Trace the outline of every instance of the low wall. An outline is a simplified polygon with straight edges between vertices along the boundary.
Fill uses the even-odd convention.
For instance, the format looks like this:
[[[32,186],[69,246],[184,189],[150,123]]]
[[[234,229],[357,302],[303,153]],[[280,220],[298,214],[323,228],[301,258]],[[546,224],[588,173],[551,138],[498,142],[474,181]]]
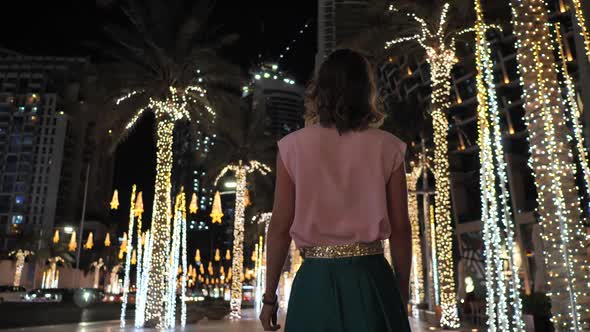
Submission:
[[[59,280],[58,287],[63,288],[79,288],[77,287],[89,288],[93,287],[94,277],[94,272],[92,272],[85,274],[84,271],[71,268],[59,267]],[[47,267],[39,266],[35,269],[35,264],[27,262],[23,268],[21,280],[21,286],[25,287],[28,290],[41,287],[43,272]],[[0,260],[0,285],[12,285],[14,280],[14,276],[16,264],[15,260]]]

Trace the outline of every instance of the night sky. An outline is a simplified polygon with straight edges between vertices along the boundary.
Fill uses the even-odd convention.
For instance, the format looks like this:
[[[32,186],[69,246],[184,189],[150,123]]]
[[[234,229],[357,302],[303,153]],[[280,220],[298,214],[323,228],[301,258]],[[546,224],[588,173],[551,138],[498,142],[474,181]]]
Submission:
[[[280,52],[287,46],[291,46],[290,50],[281,62],[281,68],[291,74],[302,84],[308,81],[313,69],[316,46],[316,29],[317,5],[316,1],[250,1],[218,0],[211,20],[214,25],[222,25],[222,32],[239,34],[240,38],[236,44],[222,53],[229,60],[242,66],[245,72],[261,60],[278,60]],[[36,55],[83,56],[96,60],[95,51],[86,46],[89,41],[100,41],[105,38],[101,30],[104,23],[112,19],[112,8],[108,10],[98,8],[94,0],[57,0],[51,1],[33,0],[3,1],[3,18],[0,22],[1,39],[0,47],[9,49],[25,54]],[[153,118],[148,116],[141,121],[129,138],[119,146],[116,156],[114,187],[119,188],[129,188],[132,183],[137,183],[151,203],[152,190],[155,173],[155,151],[153,135]],[[300,30],[306,23],[311,25],[302,35]],[[121,197],[121,204],[127,205],[125,198]],[[292,39],[297,39],[296,43],[292,44]]]

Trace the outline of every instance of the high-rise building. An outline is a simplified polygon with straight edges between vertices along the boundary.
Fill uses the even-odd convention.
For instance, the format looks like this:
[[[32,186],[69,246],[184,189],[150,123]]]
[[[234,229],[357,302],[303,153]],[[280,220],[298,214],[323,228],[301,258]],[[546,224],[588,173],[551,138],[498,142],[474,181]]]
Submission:
[[[85,112],[80,88],[89,64],[85,58],[37,57],[14,55],[0,56],[0,250],[12,248],[19,237],[25,236],[46,238],[50,237],[57,218],[71,222],[73,218],[79,222],[78,210],[86,177],[86,168],[82,164],[94,160],[88,138],[90,125],[87,120],[83,129],[76,127]],[[93,195],[92,188],[89,192],[89,201],[99,201],[98,197]],[[104,174],[104,170],[95,170],[93,179],[102,178],[97,174]],[[107,188],[111,179],[106,179],[101,185]],[[109,165],[101,165],[107,169]]]
[[[249,87],[244,87],[244,99],[246,103],[251,103],[251,109],[259,111],[266,115],[266,133],[269,135],[279,139],[303,126],[304,104],[304,88],[282,72],[276,64],[265,64],[259,68],[252,74],[253,79]]]
[[[367,27],[367,19],[368,15],[367,10],[369,0],[318,0],[318,52],[316,56],[316,69],[323,61],[337,46],[337,45],[350,38]]]

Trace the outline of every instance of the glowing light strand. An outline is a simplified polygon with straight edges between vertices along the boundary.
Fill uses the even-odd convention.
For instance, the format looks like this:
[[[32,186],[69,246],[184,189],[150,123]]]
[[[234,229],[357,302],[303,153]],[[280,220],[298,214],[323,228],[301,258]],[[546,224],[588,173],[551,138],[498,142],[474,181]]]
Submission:
[[[534,173],[537,190],[538,210],[545,252],[543,253],[548,275],[549,296],[552,301],[552,321],[556,329],[562,331],[581,331],[589,328],[590,312],[586,305],[590,291],[590,283],[588,277],[588,259],[585,254],[586,237],[580,219],[581,213],[577,188],[575,182],[575,167],[572,154],[568,143],[569,129],[564,121],[566,104],[561,95],[558,82],[554,53],[555,49],[549,32],[547,9],[542,0],[511,0],[514,31],[517,38],[517,57],[524,96],[525,121],[528,129],[531,155],[529,162]]]
[[[140,291],[136,295],[136,317],[135,326],[139,328],[143,326],[145,322],[146,304],[147,292],[148,284],[151,262],[153,243],[151,234],[149,230],[145,233],[146,241],[144,250],[143,261],[141,283]]]
[[[256,215],[253,219],[254,222],[256,219],[259,224],[264,224],[264,237],[261,236],[264,244],[258,247],[261,252],[261,256],[258,274],[256,281],[255,306],[258,313],[262,306],[262,297],[266,284],[266,244],[265,240],[267,236],[268,227],[272,216],[272,212],[267,212]]]
[[[181,223],[181,245],[182,249],[181,262],[182,269],[181,278],[181,314],[180,323],[182,329],[186,326],[187,309],[186,304],[186,299],[187,273],[187,243],[186,230],[187,232],[186,223],[186,197],[183,191],[181,199],[181,205],[180,207],[182,216]]]
[[[234,229],[232,271],[230,308],[231,307],[230,319],[238,321],[241,317],[242,290],[243,284],[242,278],[243,276],[243,253],[244,225],[245,195],[247,174],[259,171],[262,175],[266,175],[272,170],[268,166],[260,162],[254,160],[249,162],[249,165],[244,165],[241,160],[236,164],[226,166],[220,173],[215,181],[215,186],[220,178],[224,176],[228,171],[234,171],[236,179],[236,195],[234,221]]]
[[[170,263],[167,283],[166,306],[166,328],[172,328],[175,326],[176,316],[176,301],[177,279],[180,259],[181,235],[181,225],[183,217],[181,209],[182,203],[183,192],[182,192],[176,196],[172,229],[173,230],[169,264]],[[182,293],[182,298],[185,296]]]
[[[560,70],[563,77],[563,83],[565,86],[567,108],[568,114],[572,124],[575,141],[575,145],[578,155],[578,163],[583,175],[586,193],[590,193],[590,168],[588,164],[588,154],[585,146],[583,130],[580,118],[581,113],[577,103],[575,86],[568,69],[563,44],[561,28],[561,22],[555,22],[556,34],[556,41],[558,48],[559,61],[561,62],[561,66]]]
[[[417,196],[415,193],[418,180],[422,173],[422,167],[417,166],[413,166],[411,171],[407,177],[407,187],[409,192],[408,199],[408,208],[412,231],[412,255],[411,284],[411,298],[414,305],[424,302],[424,278],[423,273],[422,250],[420,235],[420,229],[418,211],[418,203]]]
[[[590,61],[590,36],[588,30],[587,25],[582,7],[580,0],[571,0],[574,6],[575,16],[578,26],[580,30],[580,35],[582,36],[587,59]]]
[[[162,327],[164,293],[166,285],[166,280],[168,256],[171,200],[170,196],[171,186],[172,152],[172,146],[174,123],[170,121],[162,120],[157,122],[157,160],[152,222],[151,230],[152,234],[152,242],[151,265],[149,275],[147,298],[145,320],[145,324],[151,326]]]
[[[137,219],[137,254],[136,277],[136,284],[135,315],[135,326],[138,326],[139,317],[143,316],[139,312],[143,306],[142,302],[144,302],[145,298],[139,296],[143,293],[143,279],[144,256],[146,256],[146,245],[142,241],[145,237],[145,233],[142,233],[142,219],[143,209],[142,192],[139,192],[136,202],[134,212]]]
[[[124,328],[126,324],[126,313],[130,283],[130,274],[131,258],[131,254],[133,250],[133,233],[134,227],[135,209],[136,189],[136,185],[133,185],[132,188],[130,204],[130,210],[128,228],[128,232],[127,249],[126,247],[127,254],[125,258],[124,274],[123,289],[123,296],[121,308],[120,323],[120,327]]]
[[[518,267],[515,263],[514,256],[521,254],[515,250],[514,226],[509,201],[508,180],[502,142],[502,134],[499,121],[500,117],[498,107],[494,81],[494,74],[490,47],[485,35],[488,27],[483,20],[483,13],[479,0],[475,0],[475,8],[477,17],[476,28],[476,52],[478,103],[478,123],[481,169],[480,177],[482,194],[482,217],[484,225],[484,239],[486,259],[486,305],[488,316],[488,331],[495,331],[497,326],[499,331],[508,331],[512,325],[512,331],[524,331],[524,323],[522,315],[522,306],[520,298],[520,283]],[[509,298],[506,297],[506,282],[504,272],[504,265],[501,259],[503,245],[508,251],[507,260],[511,272],[508,284],[509,290]],[[498,224],[500,220],[504,226],[505,236]],[[496,192],[497,184],[501,190],[500,195]],[[509,317],[508,305],[512,306]],[[500,209],[503,213],[497,216]],[[497,305],[497,317],[495,310]]]

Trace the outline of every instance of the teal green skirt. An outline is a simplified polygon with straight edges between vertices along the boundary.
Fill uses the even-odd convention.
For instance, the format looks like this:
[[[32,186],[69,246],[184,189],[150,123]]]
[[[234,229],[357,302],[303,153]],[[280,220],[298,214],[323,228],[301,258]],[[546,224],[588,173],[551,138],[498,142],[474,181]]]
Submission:
[[[397,282],[391,267],[382,254],[358,257],[329,259],[305,259],[296,276],[293,283],[286,317],[285,332],[401,332],[410,331],[407,314],[401,299]]]

